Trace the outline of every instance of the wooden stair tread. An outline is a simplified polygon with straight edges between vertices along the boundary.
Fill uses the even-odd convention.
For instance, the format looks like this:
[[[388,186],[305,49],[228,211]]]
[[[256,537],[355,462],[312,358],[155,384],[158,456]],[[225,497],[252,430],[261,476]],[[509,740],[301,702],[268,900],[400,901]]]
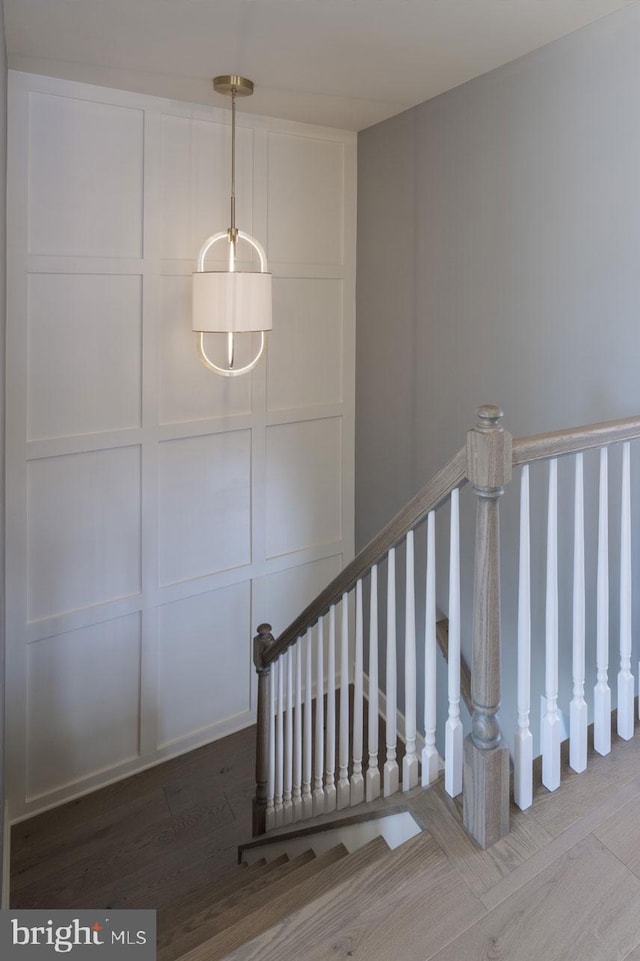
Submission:
[[[281,894],[286,894],[325,868],[348,855],[346,848],[342,845],[338,845],[317,857],[310,851],[290,861],[285,873],[270,875],[261,883],[240,889],[239,895],[201,910],[180,927],[174,927],[166,936],[158,935],[158,961],[172,961],[198,945],[204,940],[215,936],[229,926],[244,922],[248,904],[255,912],[269,903],[271,899]]]
[[[248,886],[258,879],[262,882],[268,876],[284,865],[289,864],[290,860],[286,854],[282,854],[269,862],[263,858],[248,866],[240,866],[228,872],[222,877],[178,899],[167,907],[158,917],[158,932],[162,930],[163,923],[170,921],[171,926],[176,926],[185,921],[202,907],[212,904],[231,895],[235,892]]]
[[[305,905],[329,891],[337,885],[343,884],[366,867],[375,865],[377,861],[389,853],[389,848],[382,837],[377,837],[355,852],[328,866],[292,887],[279,893],[273,892],[263,905],[247,912],[234,923],[226,927],[214,936],[196,946],[182,957],[182,961],[218,961]]]
[[[277,859],[280,863],[273,869],[269,863],[260,870],[252,873],[250,880],[219,896],[207,898],[206,893],[189,907],[183,908],[178,918],[170,911],[164,911],[158,920],[157,937],[158,952],[169,951],[167,957],[175,957],[174,947],[178,942],[189,941],[189,946],[193,946],[194,932],[199,932],[204,925],[208,925],[207,932],[212,928],[218,930],[219,918],[230,917],[248,903],[261,903],[271,886],[277,886],[316,860],[314,852],[310,848],[291,860],[285,855]],[[238,868],[239,874],[244,875],[245,869]]]
[[[184,961],[254,961],[318,961],[331,956],[342,957],[344,953],[335,947],[343,933],[363,925],[362,915],[370,914],[369,923],[378,925],[380,938],[384,937],[385,920],[412,899],[413,914],[418,914],[424,904],[419,891],[420,880],[436,870],[451,869],[441,848],[428,832],[424,832],[378,858],[349,877],[338,877],[336,884],[283,917],[276,919],[249,942],[237,944],[225,954],[190,954]],[[382,953],[385,959],[397,958],[401,961],[404,955],[385,940]],[[354,950],[353,954],[360,957],[360,953]]]

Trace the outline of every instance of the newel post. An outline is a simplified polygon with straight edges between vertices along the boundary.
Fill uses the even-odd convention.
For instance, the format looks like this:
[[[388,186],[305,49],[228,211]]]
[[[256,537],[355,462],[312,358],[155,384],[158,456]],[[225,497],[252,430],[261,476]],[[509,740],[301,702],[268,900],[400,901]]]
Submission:
[[[467,475],[477,495],[474,579],[471,691],[473,706],[471,733],[465,738],[463,813],[465,827],[482,847],[487,848],[509,832],[509,752],[503,742],[497,714],[501,701],[500,571],[499,499],[511,478],[512,437],[501,425],[502,409],[492,405],[483,405],[476,410],[477,424],[467,435]]]
[[[253,660],[258,676],[257,728],[256,743],[256,792],[253,803],[253,836],[265,833],[266,827],[267,794],[268,788],[269,745],[271,664],[265,664],[265,657],[274,639],[271,633],[271,624],[260,624],[253,642]]]

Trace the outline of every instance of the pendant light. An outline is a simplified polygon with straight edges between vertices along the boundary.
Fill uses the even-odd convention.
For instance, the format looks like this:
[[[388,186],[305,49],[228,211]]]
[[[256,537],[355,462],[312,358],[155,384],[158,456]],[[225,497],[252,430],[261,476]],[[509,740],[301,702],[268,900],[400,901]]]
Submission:
[[[267,333],[272,327],[272,307],[271,278],[264,249],[256,239],[236,227],[235,212],[235,157],[236,97],[251,96],[254,88],[253,82],[237,75],[224,75],[213,78],[214,91],[231,97],[232,117],[231,188],[230,207],[231,223],[229,229],[214,234],[205,241],[198,254],[196,271],[192,276],[192,325],[196,335],[198,353],[201,361],[208,369],[227,377],[237,376],[252,371],[265,351]],[[250,362],[240,367],[235,366],[235,335],[260,331],[260,345],[257,353]],[[217,364],[206,354],[204,339],[207,333],[227,333],[226,367]],[[252,247],[259,260],[260,272],[236,270],[238,241],[244,242]],[[227,244],[227,270],[205,271],[205,258],[214,245],[225,240]]]

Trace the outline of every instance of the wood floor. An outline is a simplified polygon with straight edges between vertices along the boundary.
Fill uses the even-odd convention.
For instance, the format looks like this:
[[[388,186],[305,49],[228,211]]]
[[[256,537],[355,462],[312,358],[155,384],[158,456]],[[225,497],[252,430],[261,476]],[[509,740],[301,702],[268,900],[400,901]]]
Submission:
[[[176,899],[236,871],[237,845],[251,838],[251,802],[255,789],[255,727],[250,728],[14,826],[11,836],[11,906],[25,908],[126,908],[135,906],[157,908],[159,913]]]
[[[640,961],[640,730],[631,743],[613,737],[613,752],[605,758],[590,753],[588,772],[577,776],[564,765],[562,789],[551,794],[537,784],[533,809],[525,813],[512,809],[512,833],[485,852],[479,850],[460,828],[459,805],[447,797],[441,787],[412,792],[407,802],[429,830],[392,852],[379,853],[375,863],[364,862],[343,879],[337,861],[324,867],[332,885],[298,881],[298,893],[314,891],[304,904],[280,892],[277,919],[264,933],[254,934],[241,899],[226,896],[235,907],[236,929],[245,927],[249,942],[221,954],[214,953],[226,943],[223,933],[192,950],[189,961],[203,961],[222,956],[238,961],[321,961],[349,958],[385,961]],[[157,907],[165,931],[175,903],[187,904],[212,883],[219,893],[237,886],[238,872],[258,870],[234,867],[235,845],[249,838],[253,739],[252,729],[16,827],[12,835],[12,905],[18,907]],[[283,877],[283,866],[269,866],[273,879]],[[311,871],[301,861],[298,880]]]

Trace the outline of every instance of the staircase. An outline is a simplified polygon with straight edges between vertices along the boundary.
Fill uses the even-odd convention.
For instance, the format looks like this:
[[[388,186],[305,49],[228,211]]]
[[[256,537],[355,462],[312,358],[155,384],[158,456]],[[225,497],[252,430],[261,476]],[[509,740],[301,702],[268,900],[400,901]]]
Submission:
[[[534,760],[530,708],[542,694],[545,709],[541,724],[542,784],[552,792],[561,786],[561,673],[571,652],[572,699],[564,712],[570,716],[570,767],[579,774],[587,768],[587,725],[593,716],[595,750],[605,756],[611,751],[612,692],[608,681],[613,633],[617,633],[617,732],[624,740],[633,736],[634,712],[632,576],[631,443],[640,438],[640,417],[515,439],[502,427],[502,410],[489,404],[477,409],[477,423],[456,455],[276,639],[267,623],[260,626],[254,642],[254,661],[258,674],[258,719],[254,831],[257,835],[310,819],[435,784],[444,762],[444,787],[450,798],[462,797],[463,826],[483,849],[510,833],[511,762],[514,768],[513,799],[522,811],[532,805]],[[502,650],[508,641],[517,657],[517,722],[512,759],[503,737],[500,719]],[[518,569],[517,624],[506,642],[502,637],[501,564]],[[520,476],[520,520],[500,536],[500,499],[507,485]],[[437,716],[437,650],[446,644],[448,652],[446,717]],[[546,528],[545,578],[532,578],[532,535]],[[466,485],[475,503],[475,537],[460,525],[460,497]],[[470,679],[461,654],[461,622],[464,612],[472,613]],[[446,509],[449,532],[448,559],[436,545],[436,515]],[[536,516],[540,498],[529,499],[530,472],[546,485],[546,516]],[[474,557],[473,591],[462,592],[461,557]],[[559,500],[558,461],[563,457],[573,468],[570,477],[563,471],[561,494],[573,497],[571,512]],[[471,725],[464,739],[461,701],[470,701]],[[544,587],[544,619],[539,619],[532,597]],[[591,704],[586,687],[588,668],[597,674]],[[599,472],[585,471],[584,460],[594,451]],[[572,597],[571,618],[560,605],[561,595]],[[448,566],[448,592],[435,582]],[[536,672],[544,675],[544,690],[533,690]],[[587,595],[591,583],[597,582],[595,606]],[[385,716],[384,736],[378,737],[378,717]],[[397,736],[404,742],[404,756],[399,764]],[[365,694],[369,730],[365,744]],[[572,570],[565,560],[571,542]],[[596,501],[596,513],[584,509]],[[597,540],[595,555],[587,550]]]
[[[241,852],[258,851],[256,863],[240,865],[230,876],[166,899],[158,914],[158,961],[320,961],[357,957],[372,961],[477,961],[485,957],[567,961],[640,961],[637,907],[640,902],[640,744],[638,734],[632,594],[636,507],[640,486],[631,469],[631,442],[640,439],[640,417],[513,440],[502,429],[497,408],[484,407],[462,450],[277,639],[264,624],[255,639],[254,658],[259,676],[254,836]],[[393,849],[379,836],[356,849],[340,839],[321,851],[313,836],[345,823],[399,810],[411,813],[421,831]],[[508,643],[517,654],[517,722],[512,760],[503,741],[498,715],[501,696],[501,654]],[[517,572],[517,631],[503,632],[500,598],[501,551]],[[447,590],[436,597],[435,513],[448,506]],[[520,470],[520,523],[499,533],[499,500],[503,487]],[[532,540],[537,528],[545,532],[543,619],[531,599],[539,588],[531,574]],[[467,492],[477,501],[475,539],[466,546],[461,538],[457,496],[468,480]],[[436,712],[434,663],[439,645],[447,660],[447,714]],[[467,669],[461,654],[461,612],[473,609],[471,668]],[[539,758],[534,759],[529,707],[544,692]],[[562,741],[560,719],[561,673],[568,663],[571,698],[562,708],[570,719],[569,740]],[[473,596],[461,591],[460,556],[474,556]],[[87,876],[63,865],[59,898],[71,884],[75,896]],[[546,496],[529,499],[529,476],[538,464]],[[154,906],[153,884],[125,906]],[[610,661],[617,671],[617,708],[611,711]],[[468,706],[472,721],[463,748],[461,705]],[[535,656],[543,660],[544,688],[535,687]],[[557,461],[567,457],[560,502]],[[437,731],[443,730],[444,759],[436,751]],[[257,849],[258,842],[274,844],[273,856]],[[424,683],[418,684],[416,663],[425,667]],[[109,905],[120,895],[107,885]],[[286,838],[288,851],[274,848]]]
[[[285,855],[237,867],[236,874],[221,887],[214,885],[170,906],[158,915],[158,961],[330,961],[353,958],[369,961],[475,961],[490,957],[527,961],[544,956],[556,961],[609,961],[616,956],[634,961],[640,956],[637,908],[640,897],[640,742],[617,737],[615,714],[612,720],[612,753],[605,757],[593,750],[593,728],[589,729],[588,771],[579,775],[570,768],[568,742],[563,745],[561,763],[564,792],[549,792],[541,783],[541,762],[535,763],[533,805],[525,812],[512,805],[510,835],[483,851],[462,828],[460,802],[449,798],[442,777],[426,791],[419,787],[403,796],[402,804],[422,826],[420,833],[391,851],[380,837],[351,853],[338,844],[317,857],[310,848],[290,859]]]

